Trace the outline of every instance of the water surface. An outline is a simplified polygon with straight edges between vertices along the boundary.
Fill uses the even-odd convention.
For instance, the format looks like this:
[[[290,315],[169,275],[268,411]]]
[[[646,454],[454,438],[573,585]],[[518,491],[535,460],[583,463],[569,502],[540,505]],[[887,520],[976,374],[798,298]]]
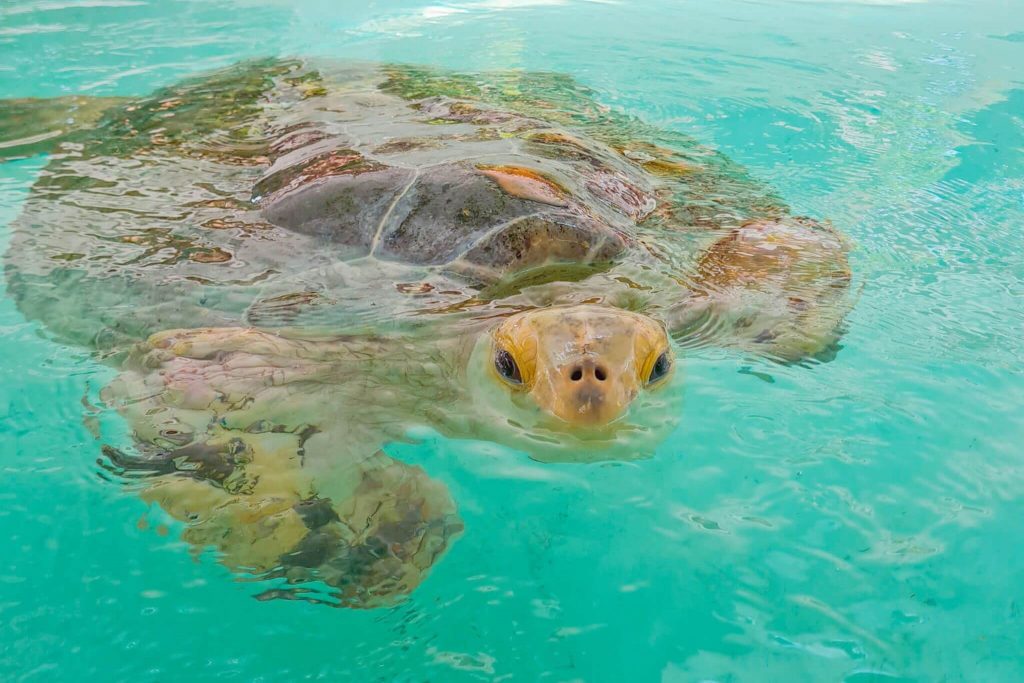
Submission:
[[[857,243],[851,261],[863,290],[837,360],[813,367],[781,366],[716,348],[694,350],[685,357],[687,388],[680,427],[651,460],[623,464],[543,465],[486,444],[435,439],[389,448],[393,456],[422,465],[452,488],[467,530],[417,593],[395,608],[362,612],[251,598],[266,586],[237,579],[207,554],[193,558],[175,525],[123,488],[98,476],[99,449],[82,406],[112,375],[80,349],[54,345],[5,298],[0,304],[0,527],[7,542],[0,561],[0,676],[6,680],[330,679],[335,680],[824,680],[1017,681],[1024,678],[1024,501],[1024,346],[1020,343],[1024,311],[1024,9],[1014,2],[585,2],[577,0],[471,0],[449,3],[234,0],[12,0],[0,7],[0,96],[133,95],[248,56],[310,54],[481,70],[516,68],[567,72],[594,89],[603,103],[716,146],[773,186],[800,213],[830,219]],[[0,225],[13,221],[44,158],[0,165]]]

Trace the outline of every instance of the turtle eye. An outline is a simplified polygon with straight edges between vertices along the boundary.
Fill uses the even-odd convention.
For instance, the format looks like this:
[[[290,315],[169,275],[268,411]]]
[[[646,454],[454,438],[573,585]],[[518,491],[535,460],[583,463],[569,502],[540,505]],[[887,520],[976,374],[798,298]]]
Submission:
[[[671,368],[672,363],[667,350],[658,357],[653,366],[647,381],[648,385],[654,383],[664,378],[668,373]]]
[[[495,356],[495,367],[498,373],[507,381],[511,383],[518,384],[522,384],[522,379],[519,367],[510,353],[503,349],[499,349]]]

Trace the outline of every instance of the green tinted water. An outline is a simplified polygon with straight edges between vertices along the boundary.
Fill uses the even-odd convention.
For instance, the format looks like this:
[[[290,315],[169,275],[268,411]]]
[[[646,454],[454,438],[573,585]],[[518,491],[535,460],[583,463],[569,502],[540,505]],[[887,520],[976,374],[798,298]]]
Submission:
[[[450,4],[376,3],[344,8],[333,2],[96,0],[76,3],[11,0],[0,8],[0,97],[141,94],[186,74],[261,54],[317,54],[475,69],[518,68],[563,71],[596,88],[603,102],[714,144],[776,187],[799,213],[830,218],[858,244],[852,262],[863,291],[836,361],[810,368],[780,366],[720,350],[696,349],[685,360],[688,385],[680,428],[651,460],[617,465],[544,465],[486,444],[437,440],[388,448],[391,455],[422,465],[450,486],[467,526],[464,535],[411,598],[391,610],[357,611],[251,598],[266,586],[237,579],[206,555],[194,559],[161,514],[97,472],[98,450],[82,405],[111,375],[78,349],[54,346],[5,299],[0,304],[0,532],[0,676],[5,680],[123,680],[218,679],[664,681],[884,680],[1015,681],[1024,679],[1024,455],[1024,232],[1024,7],[1006,2],[658,2],[604,3],[549,0],[484,0]],[[42,159],[0,165],[0,225],[13,220]]]

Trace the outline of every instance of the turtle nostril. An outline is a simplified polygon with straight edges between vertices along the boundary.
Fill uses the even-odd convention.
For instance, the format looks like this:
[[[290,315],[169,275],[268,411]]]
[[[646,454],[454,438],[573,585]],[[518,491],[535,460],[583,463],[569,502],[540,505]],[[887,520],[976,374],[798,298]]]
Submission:
[[[570,379],[575,382],[581,380],[583,375],[582,368],[578,367],[574,368],[570,376]]]
[[[607,374],[604,368],[600,366],[595,368],[595,378],[599,381],[603,381],[607,378]]]

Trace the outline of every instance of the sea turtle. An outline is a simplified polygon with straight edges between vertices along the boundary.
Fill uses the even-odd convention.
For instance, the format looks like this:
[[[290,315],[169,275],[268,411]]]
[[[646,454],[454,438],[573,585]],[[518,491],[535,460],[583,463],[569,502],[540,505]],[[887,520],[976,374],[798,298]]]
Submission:
[[[124,415],[135,439],[132,448],[105,448],[107,466],[126,476],[142,475],[141,495],[187,525],[183,536],[197,547],[214,546],[229,568],[296,581],[320,580],[336,589],[340,604],[367,608],[411,592],[463,527],[446,485],[380,450],[424,426],[450,437],[489,440],[511,445],[541,460],[591,460],[646,457],[679,416],[676,351],[688,345],[717,343],[789,363],[827,357],[834,350],[848,302],[847,243],[831,226],[799,216],[725,157],[680,134],[665,132],[599,105],[588,90],[562,75],[541,73],[457,74],[417,67],[269,60],[245,63],[134,99],[13,100],[0,103],[0,156],[51,155],[14,225],[5,265],[9,291],[27,318],[39,320],[55,339],[89,348],[121,372],[102,395]]]

